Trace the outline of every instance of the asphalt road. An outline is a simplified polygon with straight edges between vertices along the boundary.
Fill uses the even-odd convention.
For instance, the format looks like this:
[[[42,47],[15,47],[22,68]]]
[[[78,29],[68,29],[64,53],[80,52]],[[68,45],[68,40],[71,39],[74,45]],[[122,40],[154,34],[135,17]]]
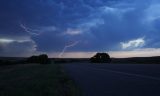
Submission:
[[[93,64],[85,63],[87,64],[76,63],[78,64],[71,63],[73,64],[65,64],[64,67],[67,72],[80,88],[83,94],[83,96],[160,96],[160,65],[156,64]]]

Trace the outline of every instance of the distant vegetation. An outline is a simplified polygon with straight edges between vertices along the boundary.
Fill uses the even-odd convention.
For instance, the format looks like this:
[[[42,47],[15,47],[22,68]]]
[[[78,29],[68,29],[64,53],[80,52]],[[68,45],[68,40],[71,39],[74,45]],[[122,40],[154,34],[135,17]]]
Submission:
[[[54,62],[56,64],[67,63],[71,63],[75,62],[80,63],[104,63],[108,64],[106,63],[116,64],[120,63],[127,64],[134,64],[132,63],[137,64],[160,64],[160,56],[150,57],[141,57],[125,58],[110,58],[110,57],[108,53],[96,53],[93,57],[89,58],[48,58],[47,54],[43,54],[38,56],[32,56],[27,58],[19,57],[0,57],[0,66],[8,65],[23,64],[50,64]]]
[[[160,64],[160,56],[157,56],[153,57],[140,57],[126,58],[112,58],[112,63],[114,64],[115,63],[119,64],[117,63],[126,64]]]
[[[36,63],[45,64],[49,64],[51,62],[46,54],[41,54],[43,55],[36,56],[32,56],[27,59],[27,62],[30,63]]]
[[[25,58],[21,58],[11,57],[1,57],[0,60],[0,66],[9,65],[22,64],[23,64],[27,63]]]
[[[111,59],[108,53],[97,53],[97,54],[90,58],[90,61],[93,63],[110,63],[111,61]]]
[[[32,64],[32,63],[36,64],[34,63],[39,64],[50,64],[51,62],[51,58],[50,60],[46,54],[43,54],[38,56],[33,56],[26,58],[16,57],[18,58],[14,57],[1,57],[0,60],[0,65],[8,65],[23,64]]]

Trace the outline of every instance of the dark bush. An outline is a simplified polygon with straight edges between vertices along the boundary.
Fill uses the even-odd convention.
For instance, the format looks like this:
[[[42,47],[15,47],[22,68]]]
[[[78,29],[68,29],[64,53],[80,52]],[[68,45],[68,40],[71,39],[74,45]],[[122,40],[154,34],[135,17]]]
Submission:
[[[36,56],[32,56],[27,59],[27,62],[30,63],[35,63],[46,64],[50,63],[50,61],[47,55],[45,54],[41,54],[43,55]]]
[[[45,54],[43,54],[39,56],[39,63],[44,64],[50,63],[49,62],[49,60],[47,55]]]
[[[27,61],[29,63],[39,63],[39,60],[38,56],[32,56],[28,58]]]
[[[97,53],[97,54],[90,58],[90,61],[93,63],[110,63],[111,61],[111,59],[108,53]]]

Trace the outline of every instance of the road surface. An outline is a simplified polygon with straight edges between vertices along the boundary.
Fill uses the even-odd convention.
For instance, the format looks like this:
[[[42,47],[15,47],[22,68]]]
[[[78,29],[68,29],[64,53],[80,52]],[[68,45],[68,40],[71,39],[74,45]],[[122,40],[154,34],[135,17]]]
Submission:
[[[67,72],[80,88],[83,94],[83,96],[160,96],[160,65],[156,64],[95,64],[85,63],[83,64],[79,63],[75,64],[73,63],[71,64],[64,64],[64,67]]]

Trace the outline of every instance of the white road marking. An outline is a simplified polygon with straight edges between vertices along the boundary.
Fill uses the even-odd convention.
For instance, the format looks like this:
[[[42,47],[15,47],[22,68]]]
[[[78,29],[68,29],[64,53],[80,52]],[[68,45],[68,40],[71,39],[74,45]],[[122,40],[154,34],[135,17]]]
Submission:
[[[103,71],[112,72],[113,73],[126,75],[131,76],[136,76],[137,77],[149,79],[156,80],[160,81],[160,78],[155,77],[151,76],[143,75],[139,74],[129,73],[118,71],[116,71],[108,69],[100,69],[89,67],[89,68],[94,70]]]

